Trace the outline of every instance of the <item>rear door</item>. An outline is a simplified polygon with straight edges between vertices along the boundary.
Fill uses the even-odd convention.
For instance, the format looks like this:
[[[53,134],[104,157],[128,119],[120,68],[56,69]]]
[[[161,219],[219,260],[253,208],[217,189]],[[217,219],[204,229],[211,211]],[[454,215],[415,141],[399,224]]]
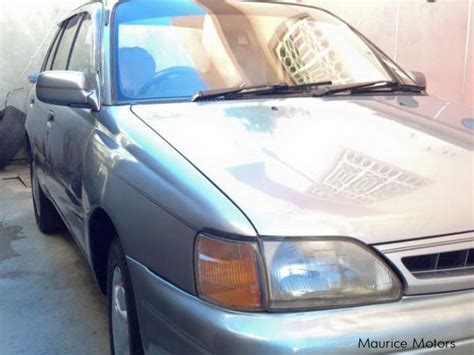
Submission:
[[[29,93],[29,97],[27,103],[27,119],[26,124],[32,150],[33,158],[35,162],[37,174],[43,189],[50,196],[50,186],[54,186],[51,176],[52,176],[51,167],[49,163],[47,148],[46,149],[50,126],[48,119],[49,105],[40,101],[36,97],[36,85],[33,85]],[[50,46],[40,71],[42,72],[51,70],[53,61],[64,32],[67,21],[59,25],[59,26],[53,41]],[[35,84],[38,73],[30,73],[29,80]]]

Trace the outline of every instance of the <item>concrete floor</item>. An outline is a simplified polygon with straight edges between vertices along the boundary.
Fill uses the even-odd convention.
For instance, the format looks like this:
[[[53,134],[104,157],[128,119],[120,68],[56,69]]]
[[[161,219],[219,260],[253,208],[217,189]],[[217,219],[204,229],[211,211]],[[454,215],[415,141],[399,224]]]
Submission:
[[[0,171],[0,354],[109,354],[107,316],[107,302],[94,280],[86,260],[70,235],[65,232],[59,235],[46,236],[39,231],[35,223],[30,191],[29,170],[28,165],[16,163]]]

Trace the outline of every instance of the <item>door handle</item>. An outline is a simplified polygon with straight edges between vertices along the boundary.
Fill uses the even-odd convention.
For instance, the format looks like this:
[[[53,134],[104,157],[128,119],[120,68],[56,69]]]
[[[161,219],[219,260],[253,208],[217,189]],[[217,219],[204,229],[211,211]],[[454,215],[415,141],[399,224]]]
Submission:
[[[48,122],[52,122],[54,121],[54,117],[55,117],[54,111],[50,110],[49,111],[47,115],[47,120]]]
[[[31,96],[30,99],[30,104],[34,104],[35,100],[35,96]]]

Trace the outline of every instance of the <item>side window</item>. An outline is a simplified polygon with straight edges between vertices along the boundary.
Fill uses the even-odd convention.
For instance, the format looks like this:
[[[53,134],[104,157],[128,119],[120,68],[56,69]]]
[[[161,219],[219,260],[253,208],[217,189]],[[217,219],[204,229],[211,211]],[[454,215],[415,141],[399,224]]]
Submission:
[[[53,58],[60,38],[61,36],[62,30],[63,29],[59,28],[53,37],[53,41],[51,42],[46,54],[46,57],[41,68],[41,71],[48,70],[50,70],[52,61]]]
[[[70,19],[66,23],[59,43],[59,47],[57,48],[56,53],[53,60],[52,66],[52,70],[66,70],[66,68],[69,57],[71,46],[76,35],[80,18],[80,16],[75,16]]]
[[[80,71],[86,73],[91,73],[95,70],[94,55],[94,48],[93,44],[94,40],[94,31],[90,15],[89,14],[85,14],[79,27],[79,31],[72,50],[69,64],[67,70]]]

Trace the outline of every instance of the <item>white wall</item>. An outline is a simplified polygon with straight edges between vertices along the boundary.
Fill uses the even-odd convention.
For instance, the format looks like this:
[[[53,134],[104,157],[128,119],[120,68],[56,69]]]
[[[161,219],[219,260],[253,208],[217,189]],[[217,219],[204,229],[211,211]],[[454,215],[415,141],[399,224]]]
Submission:
[[[21,75],[27,75],[30,73],[23,73],[26,67],[31,60],[45,36],[55,23],[58,18],[62,13],[67,12],[78,6],[85,1],[77,0],[0,0],[0,107],[8,91],[12,89]]]

